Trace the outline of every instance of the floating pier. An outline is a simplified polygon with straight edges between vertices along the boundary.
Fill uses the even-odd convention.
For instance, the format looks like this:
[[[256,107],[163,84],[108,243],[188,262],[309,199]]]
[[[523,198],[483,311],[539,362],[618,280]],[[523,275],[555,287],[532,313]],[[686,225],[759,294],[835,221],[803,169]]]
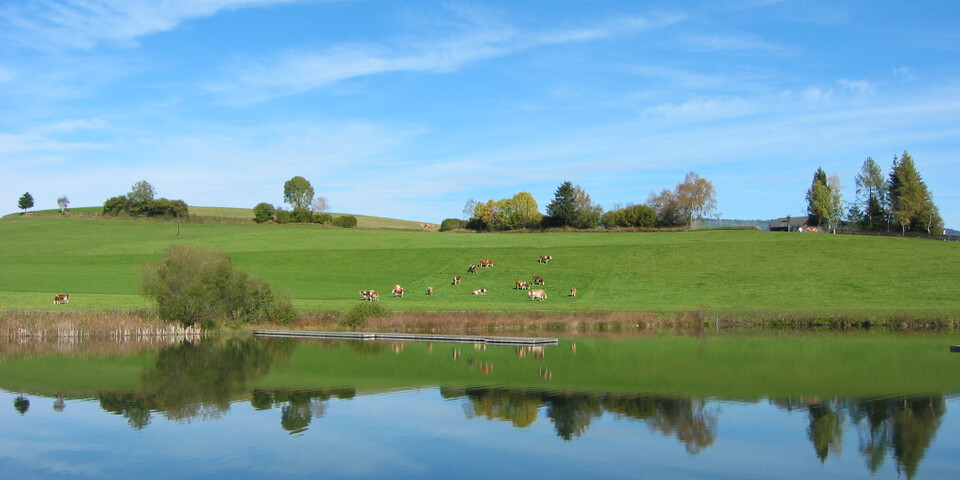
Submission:
[[[960,345],[953,345],[949,348],[951,352],[960,353]]]
[[[274,330],[253,330],[254,336],[271,337],[297,338],[337,339],[344,340],[370,340],[451,343],[462,343],[496,345],[528,346],[549,345],[558,345],[558,338],[519,337],[476,336],[462,335],[410,334],[396,333],[342,332],[304,331]]]

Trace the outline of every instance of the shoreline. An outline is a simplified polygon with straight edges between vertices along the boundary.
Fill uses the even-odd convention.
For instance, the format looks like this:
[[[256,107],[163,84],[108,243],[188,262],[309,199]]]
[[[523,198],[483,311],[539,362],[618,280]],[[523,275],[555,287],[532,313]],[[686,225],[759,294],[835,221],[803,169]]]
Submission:
[[[737,331],[847,331],[949,331],[960,330],[960,319],[947,314],[931,315],[913,315],[903,312],[877,312],[854,314],[847,312],[774,312],[764,311],[718,312],[702,309],[675,313],[629,312],[609,311],[579,312],[392,312],[383,317],[366,319],[354,330],[343,324],[344,311],[303,311],[297,320],[286,325],[270,324],[226,325],[205,333],[161,320],[150,310],[122,311],[0,311],[0,337],[53,337],[104,336],[116,338],[177,336],[190,338],[202,336],[208,333],[270,329],[442,334],[482,334],[509,335],[518,333],[581,334],[629,334],[641,332],[669,331],[699,333]]]

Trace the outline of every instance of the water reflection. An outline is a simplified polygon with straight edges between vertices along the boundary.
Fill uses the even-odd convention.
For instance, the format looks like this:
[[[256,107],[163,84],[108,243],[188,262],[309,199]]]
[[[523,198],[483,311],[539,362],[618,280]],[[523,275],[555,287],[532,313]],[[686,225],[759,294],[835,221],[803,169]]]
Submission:
[[[150,424],[153,412],[160,412],[165,418],[182,421],[197,419],[217,419],[229,410],[231,402],[248,392],[247,383],[266,374],[274,363],[289,356],[295,346],[292,342],[282,339],[267,341],[251,339],[228,339],[223,341],[186,342],[166,347],[159,351],[154,365],[143,371],[140,377],[141,389],[135,392],[102,392],[97,395],[103,410],[123,416],[134,429],[143,429]]]

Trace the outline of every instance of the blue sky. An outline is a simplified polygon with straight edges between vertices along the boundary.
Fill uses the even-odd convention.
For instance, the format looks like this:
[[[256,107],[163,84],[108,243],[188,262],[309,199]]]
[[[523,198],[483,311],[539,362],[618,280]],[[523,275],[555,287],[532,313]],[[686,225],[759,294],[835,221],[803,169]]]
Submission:
[[[949,227],[960,227],[960,1],[603,1],[589,0],[517,1],[259,0],[1,0],[0,5],[0,212],[15,212],[18,197],[29,190],[38,209],[55,208],[57,196],[68,195],[72,206],[96,206],[144,178],[163,196],[198,206],[251,207],[260,202],[282,204],[282,184],[296,174],[307,178],[333,211],[435,222],[460,216],[467,200],[501,199],[529,190],[544,210],[563,180],[579,185],[605,208],[646,201],[650,193],[674,187],[690,170],[713,182],[722,218],[757,219],[805,213],[804,195],[818,166],[841,177],[845,200],[854,201],[854,176],[868,156],[888,170],[894,155],[910,151]]]

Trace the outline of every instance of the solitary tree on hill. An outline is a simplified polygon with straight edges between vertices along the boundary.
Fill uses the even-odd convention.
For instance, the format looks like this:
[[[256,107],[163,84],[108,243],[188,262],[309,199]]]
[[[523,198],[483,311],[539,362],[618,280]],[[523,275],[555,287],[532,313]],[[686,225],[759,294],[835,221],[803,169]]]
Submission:
[[[18,203],[18,207],[26,212],[26,210],[34,206],[34,200],[32,196],[29,192],[25,192],[19,199]]]
[[[314,194],[314,190],[309,181],[300,176],[296,176],[285,182],[283,194],[285,203],[289,204],[295,212],[302,211],[309,211],[311,205],[313,201]]]
[[[67,196],[62,196],[57,199],[57,202],[62,214],[64,214],[66,210],[66,209],[70,202]]]

